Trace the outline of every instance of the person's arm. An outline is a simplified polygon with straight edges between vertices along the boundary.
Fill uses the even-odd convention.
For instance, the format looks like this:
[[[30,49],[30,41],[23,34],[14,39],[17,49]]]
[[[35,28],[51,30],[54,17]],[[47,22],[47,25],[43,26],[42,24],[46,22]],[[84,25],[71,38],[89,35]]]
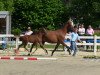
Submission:
[[[83,32],[85,35],[85,28],[83,28]]]
[[[73,33],[74,32],[70,33],[70,41],[74,40],[73,39]]]
[[[80,39],[79,35],[78,34],[77,40],[81,43],[83,43]]]
[[[92,28],[92,34],[94,34],[94,30]]]

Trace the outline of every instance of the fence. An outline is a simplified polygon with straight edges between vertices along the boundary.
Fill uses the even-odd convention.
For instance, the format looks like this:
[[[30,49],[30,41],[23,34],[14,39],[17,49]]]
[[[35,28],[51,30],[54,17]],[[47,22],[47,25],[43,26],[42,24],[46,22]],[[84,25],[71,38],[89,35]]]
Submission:
[[[99,46],[100,44],[100,36],[95,36],[97,35],[93,36],[80,36],[80,39],[84,39],[85,42],[81,43],[77,43],[77,45],[83,45],[87,46],[88,45],[89,46],[90,45],[94,46],[94,50],[93,48],[94,52],[94,55],[97,55],[96,51],[97,53],[97,46]],[[71,37],[68,36],[65,37],[66,39]],[[66,42],[66,44],[67,44],[67,43]]]
[[[94,47],[93,51],[94,49],[94,55],[98,54],[96,53],[97,51],[97,46],[100,45],[100,36],[95,36],[97,35],[93,36],[80,36],[80,39],[83,39],[88,40],[86,39],[90,40],[91,38],[92,42],[90,41],[91,42],[78,43],[76,44],[79,45],[86,45],[84,46],[89,45],[87,46],[92,45],[94,46]],[[3,35],[0,35],[0,38],[6,37],[6,38],[10,38],[15,36],[10,34],[5,35],[1,34]],[[16,39],[15,46],[16,44],[16,49],[18,47],[19,43],[21,43],[19,40],[18,36]],[[65,39],[69,39],[68,38],[70,39],[70,36],[65,36]],[[7,43],[12,42],[10,39],[9,40],[7,39]],[[70,45],[70,43],[68,42],[64,42],[68,45]],[[0,42],[1,43],[3,43],[2,39]],[[51,43],[47,43],[45,44],[49,44]],[[21,34],[21,36],[22,36],[22,35]]]

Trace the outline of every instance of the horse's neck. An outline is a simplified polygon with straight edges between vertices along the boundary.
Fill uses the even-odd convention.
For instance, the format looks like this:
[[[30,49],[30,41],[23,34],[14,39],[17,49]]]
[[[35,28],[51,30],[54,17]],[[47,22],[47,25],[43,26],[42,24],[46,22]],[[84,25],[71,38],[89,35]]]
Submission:
[[[66,25],[61,29],[65,35],[67,32],[67,25]]]

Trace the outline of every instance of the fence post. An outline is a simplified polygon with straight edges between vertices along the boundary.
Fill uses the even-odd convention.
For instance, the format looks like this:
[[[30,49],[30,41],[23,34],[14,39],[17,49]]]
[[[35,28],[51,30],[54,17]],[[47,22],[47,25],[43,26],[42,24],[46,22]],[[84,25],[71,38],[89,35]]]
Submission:
[[[96,51],[97,53],[97,43],[96,45],[97,41],[97,37],[98,36],[94,35],[94,55],[97,55]]]
[[[16,50],[18,48],[18,44],[19,38],[17,35],[16,40]]]

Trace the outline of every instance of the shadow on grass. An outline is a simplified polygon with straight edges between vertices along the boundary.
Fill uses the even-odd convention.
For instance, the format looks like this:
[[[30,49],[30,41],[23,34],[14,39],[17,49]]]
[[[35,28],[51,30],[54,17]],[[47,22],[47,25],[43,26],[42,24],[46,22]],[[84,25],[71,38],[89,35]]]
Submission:
[[[49,55],[37,54],[30,55],[30,56],[27,54],[23,55],[21,54],[19,55],[12,55],[10,56],[14,56],[18,57],[16,56],[21,57],[19,56],[23,57],[21,56],[32,57],[52,57]]]
[[[65,50],[58,49],[60,50],[56,50],[56,52],[63,52]],[[48,51],[52,51],[54,50],[50,50]]]

